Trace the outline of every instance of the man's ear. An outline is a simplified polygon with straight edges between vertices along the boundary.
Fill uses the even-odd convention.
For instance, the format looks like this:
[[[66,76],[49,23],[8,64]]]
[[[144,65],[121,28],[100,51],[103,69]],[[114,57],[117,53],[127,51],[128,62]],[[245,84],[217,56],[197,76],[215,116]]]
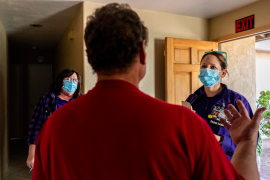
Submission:
[[[142,47],[140,51],[140,63],[144,65],[146,64],[146,58],[145,45],[145,40],[143,40],[142,45]]]

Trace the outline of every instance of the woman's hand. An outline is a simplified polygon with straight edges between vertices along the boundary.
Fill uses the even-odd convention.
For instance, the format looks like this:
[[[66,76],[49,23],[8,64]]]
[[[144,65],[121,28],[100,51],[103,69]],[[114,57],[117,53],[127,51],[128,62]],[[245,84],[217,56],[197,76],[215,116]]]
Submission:
[[[34,156],[31,156],[29,155],[26,162],[28,167],[31,168],[33,168],[34,162]]]
[[[35,149],[36,146],[34,144],[30,144],[32,145],[29,145],[29,152],[28,157],[26,162],[28,167],[31,168],[33,168],[34,164]]]

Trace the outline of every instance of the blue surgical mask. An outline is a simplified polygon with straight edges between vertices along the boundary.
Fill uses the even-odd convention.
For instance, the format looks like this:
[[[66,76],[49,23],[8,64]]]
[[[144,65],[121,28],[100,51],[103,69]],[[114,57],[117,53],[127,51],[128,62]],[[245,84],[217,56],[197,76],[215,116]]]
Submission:
[[[210,87],[218,83],[219,81],[220,83],[219,74],[220,71],[216,70],[211,70],[213,69],[204,68],[206,69],[200,69],[200,75],[198,76],[203,85],[207,86],[205,87]]]
[[[72,82],[74,81],[63,80],[63,87],[62,87],[66,92],[70,93],[74,93],[76,90],[78,86],[78,83]]]

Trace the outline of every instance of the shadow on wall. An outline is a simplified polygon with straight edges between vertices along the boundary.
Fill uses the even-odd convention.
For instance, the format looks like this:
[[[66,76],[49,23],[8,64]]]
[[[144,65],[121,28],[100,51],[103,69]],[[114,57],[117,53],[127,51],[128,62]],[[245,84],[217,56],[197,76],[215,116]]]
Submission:
[[[154,44],[155,57],[154,55],[155,62],[154,60],[155,66],[155,97],[161,100],[165,101],[165,58],[164,54],[165,48],[165,39],[155,39]]]

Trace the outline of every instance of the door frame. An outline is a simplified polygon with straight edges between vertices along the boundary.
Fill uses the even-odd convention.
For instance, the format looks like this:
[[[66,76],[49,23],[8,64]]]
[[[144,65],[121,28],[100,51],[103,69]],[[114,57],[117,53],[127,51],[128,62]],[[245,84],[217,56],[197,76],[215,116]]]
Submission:
[[[265,26],[255,28],[250,30],[237,33],[235,33],[230,35],[224,36],[210,40],[210,41],[214,41],[220,43],[226,42],[239,39],[245,38],[247,37],[254,36],[264,33],[270,33],[270,24]]]
[[[224,36],[217,38],[211,40],[217,42],[218,42],[218,49],[221,50],[222,50],[221,46],[223,42],[224,43],[237,40],[246,38],[254,36],[257,36],[261,34],[270,34],[270,24],[265,26],[255,28],[250,30],[244,31],[239,33],[235,33],[230,35]],[[270,38],[266,38],[265,40],[270,40]],[[256,39],[255,37],[255,41],[256,43]]]

